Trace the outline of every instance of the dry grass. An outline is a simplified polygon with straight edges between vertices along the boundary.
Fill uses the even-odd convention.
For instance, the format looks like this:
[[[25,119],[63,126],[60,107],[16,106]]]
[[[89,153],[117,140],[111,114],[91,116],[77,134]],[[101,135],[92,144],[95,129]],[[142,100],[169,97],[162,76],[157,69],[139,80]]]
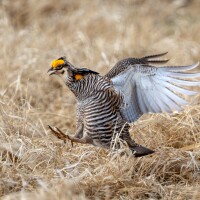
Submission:
[[[49,124],[71,132],[75,131],[75,101],[73,96],[60,80],[54,77],[48,77],[47,72],[51,60],[65,54],[74,65],[88,67],[103,74],[109,70],[117,60],[131,56],[140,56],[169,51],[170,64],[191,64],[200,59],[200,39],[199,35],[200,25],[200,4],[198,0],[132,1],[62,1],[51,0],[47,1],[23,0],[19,1],[3,0],[0,7],[0,42],[1,46],[0,53],[0,160],[0,196],[4,199],[141,199],[200,199],[200,115],[199,96],[193,99],[193,106],[188,107],[185,111],[175,114],[146,115],[133,125],[131,133],[137,142],[157,151],[151,156],[136,159],[130,156],[110,155],[107,151],[88,145],[75,145],[73,149],[69,143],[65,144],[55,138],[46,127]]]

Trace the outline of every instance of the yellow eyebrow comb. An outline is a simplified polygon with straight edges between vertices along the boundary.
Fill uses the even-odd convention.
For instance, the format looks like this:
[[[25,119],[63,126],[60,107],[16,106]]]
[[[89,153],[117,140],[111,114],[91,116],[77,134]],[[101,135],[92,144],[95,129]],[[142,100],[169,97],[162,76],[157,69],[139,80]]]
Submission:
[[[64,60],[60,59],[56,60],[53,60],[51,64],[52,68],[57,68],[59,66],[64,64]]]

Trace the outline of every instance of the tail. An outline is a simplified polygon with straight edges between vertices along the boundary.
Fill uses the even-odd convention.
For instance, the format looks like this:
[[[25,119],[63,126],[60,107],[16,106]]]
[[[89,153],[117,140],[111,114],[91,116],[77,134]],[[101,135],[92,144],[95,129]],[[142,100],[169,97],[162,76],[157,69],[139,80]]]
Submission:
[[[154,153],[155,151],[149,149],[140,145],[136,145],[138,146],[132,146],[130,147],[129,145],[129,147],[132,151],[135,157],[140,157],[148,155]]]
[[[158,54],[147,56],[140,58],[140,60],[147,64],[161,64],[165,63],[169,61],[168,59],[164,59],[160,60],[154,59],[157,58],[161,57],[167,54],[169,52],[165,52],[165,53]]]

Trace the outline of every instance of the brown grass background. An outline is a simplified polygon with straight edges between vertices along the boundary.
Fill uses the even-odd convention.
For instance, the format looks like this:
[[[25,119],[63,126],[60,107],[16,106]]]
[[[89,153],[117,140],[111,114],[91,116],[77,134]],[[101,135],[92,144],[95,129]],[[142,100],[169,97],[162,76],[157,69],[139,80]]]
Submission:
[[[142,158],[135,158],[128,156],[111,155],[108,151],[88,145],[77,144],[72,148],[70,143],[65,144],[53,136],[47,128],[48,124],[58,127],[67,132],[73,133],[75,129],[75,100],[72,94],[57,77],[50,77],[46,74],[52,60],[66,54],[67,59],[75,65],[87,67],[104,74],[119,60],[126,57],[136,57],[168,51],[169,64],[181,65],[190,64],[200,60],[200,0],[137,0],[113,1],[109,0],[81,1],[50,0],[46,1],[24,0],[13,1],[9,0],[1,0],[0,5],[0,145],[0,197],[7,200],[16,199],[127,199],[200,199],[200,148],[196,145],[200,144],[200,115],[199,96],[192,98],[192,105],[187,107],[183,112],[177,113],[171,115],[163,114],[146,115],[132,125],[131,134],[137,142],[156,150],[155,154]]]

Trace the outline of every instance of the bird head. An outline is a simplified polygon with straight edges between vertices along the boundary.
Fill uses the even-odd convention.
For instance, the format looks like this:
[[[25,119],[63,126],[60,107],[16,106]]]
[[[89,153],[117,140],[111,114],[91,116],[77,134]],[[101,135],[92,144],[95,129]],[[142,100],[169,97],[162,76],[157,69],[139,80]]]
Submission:
[[[61,76],[65,75],[68,67],[73,67],[73,65],[69,63],[66,59],[66,57],[61,57],[57,59],[56,59],[51,62],[51,67],[48,71],[49,76],[54,74],[60,76]]]
[[[57,75],[63,79],[63,80],[68,86],[72,84],[76,84],[86,76],[89,74],[98,74],[98,73],[89,69],[85,68],[78,68],[74,67],[71,63],[66,60],[66,57],[60,57],[60,58],[53,60],[51,64],[51,68],[48,71],[49,76],[52,75]]]
[[[69,62],[67,61],[65,56],[64,56],[62,57],[61,57],[52,61],[51,63],[51,67],[48,71],[49,76],[54,75],[56,75],[60,77],[65,83],[66,85],[69,81],[72,82],[72,78],[73,72],[76,68]]]

